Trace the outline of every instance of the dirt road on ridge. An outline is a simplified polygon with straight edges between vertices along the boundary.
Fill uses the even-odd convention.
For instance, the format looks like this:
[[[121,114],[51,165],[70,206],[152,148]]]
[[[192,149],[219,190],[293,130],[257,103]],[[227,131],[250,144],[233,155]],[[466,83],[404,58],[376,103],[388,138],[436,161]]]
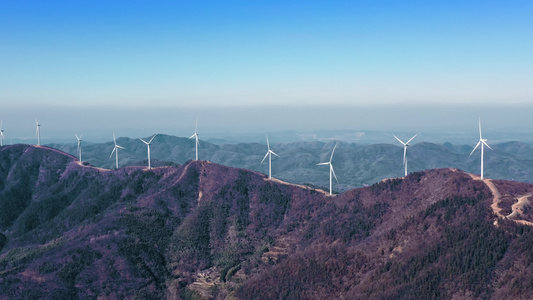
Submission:
[[[489,187],[493,196],[493,201],[491,205],[494,214],[499,218],[505,218],[524,225],[533,226],[533,222],[525,221],[527,220],[514,219],[510,219],[511,217],[515,218],[520,216],[522,212],[523,206],[529,203],[528,198],[532,195],[525,195],[517,198],[517,202],[512,205],[512,212],[510,215],[506,216],[501,213],[502,209],[498,206],[501,200],[501,195],[500,193],[494,184],[490,179],[483,179],[482,181]],[[472,174],[468,174],[475,180],[481,180],[479,176]]]

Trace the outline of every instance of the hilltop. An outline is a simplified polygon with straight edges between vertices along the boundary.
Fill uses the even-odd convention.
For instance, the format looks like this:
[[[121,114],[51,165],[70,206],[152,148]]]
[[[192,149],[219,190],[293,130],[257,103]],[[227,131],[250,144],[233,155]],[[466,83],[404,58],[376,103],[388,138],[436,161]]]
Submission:
[[[335,298],[358,299],[378,298],[383,299],[472,299],[503,298],[526,299],[533,297],[530,287],[533,282],[533,232],[526,222],[533,222],[529,197],[533,191],[532,184],[499,180],[479,180],[470,174],[454,169],[437,169],[415,172],[404,178],[386,179],[368,187],[349,190],[332,198],[321,190],[268,179],[259,172],[228,167],[205,161],[194,161],[175,166],[158,167],[151,170],[136,166],[107,170],[81,164],[72,156],[50,148],[21,145],[0,148],[0,286],[0,298],[163,298],[314,299]]]
[[[339,182],[334,182],[333,188],[338,192],[373,184],[387,178],[403,176],[403,149],[400,144],[372,144],[368,145],[340,142],[333,158],[333,163]],[[281,157],[273,157],[273,177],[289,182],[318,187],[329,187],[329,169],[315,164],[328,160],[334,145],[333,141],[327,143],[321,142],[272,143],[271,147]],[[419,141],[408,148],[408,162],[409,172],[440,168],[456,168],[473,173],[479,173],[480,163],[479,151],[469,156],[473,145],[453,145],[449,143],[439,144]],[[515,142],[490,145],[495,151],[488,150],[485,156],[485,175],[490,178],[505,179],[533,183],[533,145]],[[252,170],[263,173],[268,173],[268,161],[260,164],[267,150],[266,144],[248,143],[217,145],[200,140],[199,155],[200,159],[228,166]],[[158,135],[154,140],[151,150],[152,163],[157,166],[183,164],[195,157],[194,140],[166,135]],[[119,138],[116,142],[127,149],[120,152],[120,166],[147,165],[146,147],[139,139]],[[108,158],[114,145],[112,141],[107,143],[83,144],[83,159],[95,166],[106,168],[114,168],[114,158]],[[76,155],[76,143],[49,145],[73,155]]]

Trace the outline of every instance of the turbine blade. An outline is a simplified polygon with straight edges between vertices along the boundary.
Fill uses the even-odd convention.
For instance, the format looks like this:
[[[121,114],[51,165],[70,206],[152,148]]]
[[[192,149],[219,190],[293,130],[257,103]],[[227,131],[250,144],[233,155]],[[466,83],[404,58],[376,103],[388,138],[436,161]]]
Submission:
[[[268,156],[269,152],[267,152],[265,156],[261,162],[262,164],[264,161]]]
[[[274,152],[270,150],[271,153],[279,157],[281,157],[279,155]]]
[[[109,158],[111,158],[115,151],[116,151],[116,147],[112,149],[114,150],[112,151]]]
[[[404,150],[403,163],[405,166],[406,160],[406,155],[407,145],[404,145]]]
[[[398,141],[404,145],[406,144],[397,137],[398,136],[393,135]]]
[[[331,171],[335,178],[338,183],[338,180],[334,171],[334,169],[332,165],[330,163],[330,167]]]
[[[116,145],[116,147],[122,149],[127,149],[123,147],[121,147],[123,146]]]
[[[191,139],[196,136],[196,133],[194,134],[190,137],[188,138]]]
[[[482,139],[481,123],[480,118],[479,117],[479,126],[480,140]]]
[[[196,121],[195,131],[195,135],[197,132],[198,122],[198,118]]]
[[[268,150],[270,151],[269,142],[268,135],[266,135],[267,145]]]
[[[329,163],[330,162],[331,163],[333,155],[338,143],[338,141],[337,141],[334,147],[331,155]]]
[[[147,145],[150,144],[141,138],[139,138],[141,141]]]
[[[410,142],[420,133],[415,134],[411,139],[409,139],[406,143],[406,144],[410,144],[408,143]]]
[[[490,149],[493,150],[483,139],[482,142],[482,143]]]
[[[150,140],[148,143],[150,144],[157,135],[158,134],[154,134],[154,135]]]
[[[479,145],[480,145],[481,141],[479,141],[474,148],[470,154],[470,157],[472,155]]]
[[[316,165],[327,165],[331,164],[328,162],[324,162],[326,163],[319,163]]]

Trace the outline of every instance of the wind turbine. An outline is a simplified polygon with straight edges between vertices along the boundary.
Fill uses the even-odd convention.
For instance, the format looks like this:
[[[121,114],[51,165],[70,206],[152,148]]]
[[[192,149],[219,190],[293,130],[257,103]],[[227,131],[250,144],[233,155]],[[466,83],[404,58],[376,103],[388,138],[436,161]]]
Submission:
[[[146,144],[148,148],[148,169],[151,169],[150,154],[150,147],[151,143],[156,136],[158,134],[154,134],[154,136],[147,142],[144,140],[140,138],[139,138],[142,142]]]
[[[190,139],[194,137],[195,139],[195,144],[196,156],[196,160],[198,160],[198,147],[199,143],[197,130],[198,124],[198,120],[196,120],[196,125],[194,134],[188,139]]]
[[[36,120],[36,133],[38,140],[38,141],[37,145],[40,146],[40,129],[41,125],[36,118],[35,122]]]
[[[76,137],[78,142],[77,147],[77,152],[79,157],[79,161],[82,162],[82,150],[81,146],[82,138],[81,140],[82,136],[81,134],[78,138],[77,134],[75,134]]]
[[[269,159],[269,179],[271,179],[271,154],[273,154],[279,157],[281,157],[275,153],[270,149],[269,144],[268,135],[266,136],[267,142],[267,146],[268,150],[265,156],[261,162],[262,164],[264,160],[265,160],[268,155]]]
[[[125,149],[124,147],[117,145],[114,133],[113,132],[114,146],[114,147],[111,153],[110,158],[111,158],[114,152],[116,155],[116,168],[117,170],[119,166],[118,163],[118,149]]]
[[[404,145],[404,152],[403,159],[403,163],[405,167],[405,176],[407,176],[407,160],[406,155],[407,147],[408,147],[410,142],[419,134],[417,133],[410,139],[405,143],[397,137],[394,135],[393,135],[398,141]]]
[[[3,146],[4,136],[4,131],[2,125],[3,127],[3,124],[1,120],[0,123],[0,146]]]
[[[319,165],[329,165],[330,169],[330,195],[334,195],[332,193],[332,175],[334,176],[337,182],[338,182],[338,180],[336,176],[331,162],[332,162],[332,158],[336,147],[338,143],[337,141],[333,149],[329,162],[322,163],[316,164]]]
[[[477,144],[474,148],[470,154],[470,157],[476,149],[477,149],[477,147],[481,145],[481,179],[485,178],[484,177],[483,172],[484,174],[484,166],[483,162],[484,152],[484,145],[488,147],[489,149],[494,150],[486,143],[487,139],[483,139],[482,136],[481,126],[480,117],[479,120],[479,130],[480,138]]]

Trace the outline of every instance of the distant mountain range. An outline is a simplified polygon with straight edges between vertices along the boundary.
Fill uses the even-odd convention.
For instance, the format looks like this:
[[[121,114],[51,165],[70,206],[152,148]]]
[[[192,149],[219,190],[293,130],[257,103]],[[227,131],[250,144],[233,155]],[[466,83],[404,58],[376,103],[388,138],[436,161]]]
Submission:
[[[533,208],[531,204],[532,184],[498,180],[479,180],[473,175],[454,169],[439,169],[415,172],[404,178],[387,179],[368,187],[350,190],[331,198],[324,191],[268,179],[258,172],[199,161],[147,170],[139,165],[110,170],[83,165],[72,156],[52,148],[23,145],[0,147],[0,299],[59,299],[96,298],[119,299],[505,299],[533,299]],[[376,149],[389,149],[389,145],[378,145]]]
[[[383,179],[403,176],[403,149],[400,144],[380,144],[364,145],[340,142],[333,158],[333,163],[339,182],[334,182],[333,188],[338,192],[379,182]],[[315,165],[328,160],[334,145],[332,141],[327,143],[321,142],[301,142],[272,144],[272,149],[282,157],[273,157],[273,177],[289,182],[321,187],[329,186],[329,168]],[[440,144],[421,142],[408,147],[408,172],[439,168],[456,168],[473,173],[479,173],[480,165],[479,149],[471,157],[472,146],[466,145],[459,146],[448,143]],[[487,150],[485,157],[485,177],[526,182],[533,182],[533,145],[517,142],[508,142],[499,144],[491,145],[494,151]],[[267,151],[266,144],[250,143],[216,145],[200,140],[199,159],[233,167],[248,169],[268,174],[268,162],[260,163]],[[152,164],[157,166],[177,164],[182,164],[194,158],[194,140],[166,135],[159,135],[154,139],[151,151]],[[127,149],[119,153],[120,166],[147,165],[147,146],[139,140],[121,137],[116,142]],[[83,144],[83,160],[95,166],[105,168],[114,168],[114,158],[109,157],[113,147],[112,141],[105,143]],[[77,143],[69,144],[50,144],[50,146],[75,155]]]

